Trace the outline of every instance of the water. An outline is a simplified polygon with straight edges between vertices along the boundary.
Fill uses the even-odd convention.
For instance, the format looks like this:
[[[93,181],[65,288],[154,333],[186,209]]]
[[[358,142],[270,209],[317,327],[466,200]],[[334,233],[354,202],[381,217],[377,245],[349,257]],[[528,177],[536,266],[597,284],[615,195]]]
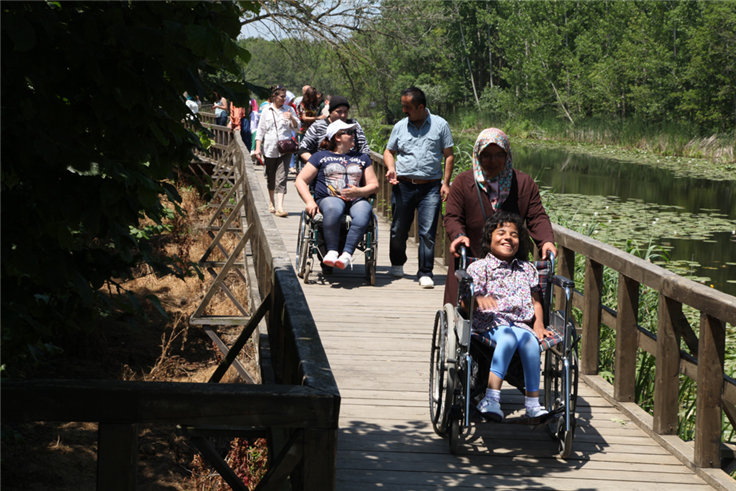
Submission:
[[[672,171],[651,166],[570,153],[555,149],[534,149],[516,145],[514,149],[514,166],[535,178],[543,189],[547,189],[559,196],[570,219],[579,224],[601,223],[593,238],[602,238],[604,234],[618,233],[623,238],[634,237],[645,249],[650,237],[667,249],[671,259],[680,268],[677,272],[732,295],[736,295],[736,180],[724,181],[678,177]]]

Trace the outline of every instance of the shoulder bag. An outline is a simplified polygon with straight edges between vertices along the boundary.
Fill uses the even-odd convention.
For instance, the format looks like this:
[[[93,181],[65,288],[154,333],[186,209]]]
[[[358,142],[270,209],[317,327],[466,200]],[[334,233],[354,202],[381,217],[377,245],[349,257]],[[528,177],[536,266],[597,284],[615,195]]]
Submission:
[[[293,154],[298,151],[298,144],[295,138],[291,137],[292,138],[281,140],[277,140],[277,146],[278,150],[281,155]],[[275,128],[278,138],[278,124],[275,115],[276,110],[272,109],[272,113],[274,120],[275,124]]]

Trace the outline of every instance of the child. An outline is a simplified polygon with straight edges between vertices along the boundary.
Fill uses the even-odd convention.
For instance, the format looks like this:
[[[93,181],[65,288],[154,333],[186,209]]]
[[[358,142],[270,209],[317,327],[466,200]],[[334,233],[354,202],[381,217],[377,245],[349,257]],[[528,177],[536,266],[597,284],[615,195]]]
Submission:
[[[554,334],[543,326],[543,312],[539,294],[539,283],[536,269],[526,258],[527,232],[522,219],[517,214],[500,211],[489,217],[484,226],[481,252],[485,257],[471,264],[467,269],[474,281],[476,311],[473,316],[472,331],[497,342],[493,357],[485,396],[478,405],[478,409],[485,418],[502,422],[504,415],[500,406],[500,389],[514,351],[519,350],[524,370],[526,394],[525,406],[527,417],[536,418],[548,413],[539,403],[540,365],[540,340]]]

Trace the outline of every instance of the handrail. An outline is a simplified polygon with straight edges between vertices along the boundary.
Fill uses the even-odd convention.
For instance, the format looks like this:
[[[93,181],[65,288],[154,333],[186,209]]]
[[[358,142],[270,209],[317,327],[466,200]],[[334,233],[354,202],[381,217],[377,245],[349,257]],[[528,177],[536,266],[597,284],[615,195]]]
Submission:
[[[289,476],[294,489],[317,491],[334,490],[340,394],[308,305],[257,179],[250,157],[238,134],[234,137],[228,128],[212,126],[216,139],[238,146],[235,151],[223,152],[246,178],[237,198],[244,198],[245,219],[251,231],[248,250],[251,264],[247,268],[251,303],[250,312],[266,312],[258,302],[266,303],[267,337],[261,334],[260,358],[265,384],[172,383],[83,380],[4,380],[0,388],[3,401],[3,419],[10,421],[98,421],[99,428],[97,490],[135,490],[138,423],[179,424],[183,432],[191,431],[192,440],[234,489],[247,489],[201,436],[228,425],[231,434],[252,434],[254,427],[266,430],[270,445],[269,468],[258,489],[280,489]],[[258,323],[257,315],[248,322]]]
[[[724,375],[725,323],[736,326],[736,298],[692,281],[613,247],[553,223],[553,228],[559,251],[557,273],[569,278],[575,278],[575,253],[586,257],[583,293],[575,292],[573,305],[582,310],[581,377],[646,431],[657,441],[712,485],[720,489],[729,489],[734,482],[721,470],[722,410],[736,428],[736,385],[733,379]],[[683,443],[677,436],[678,394],[680,373],[697,381],[696,420],[694,448]],[[651,354],[656,358],[655,403],[653,416],[649,416],[634,403],[637,352],[639,348]],[[615,379],[613,386],[597,375],[600,348],[599,331],[602,323],[616,330]],[[656,335],[637,325],[640,284],[659,292],[658,331]],[[392,186],[382,177],[387,170],[382,155],[372,151],[370,155],[380,183],[377,195],[377,213],[389,216]],[[616,311],[601,304],[603,266],[619,272],[618,304]],[[682,304],[701,311],[700,336],[696,335],[682,313]],[[436,255],[444,255],[446,265],[449,259],[448,240],[441,220],[436,244],[445,244],[436,248]],[[681,339],[687,344],[691,354],[680,349]]]

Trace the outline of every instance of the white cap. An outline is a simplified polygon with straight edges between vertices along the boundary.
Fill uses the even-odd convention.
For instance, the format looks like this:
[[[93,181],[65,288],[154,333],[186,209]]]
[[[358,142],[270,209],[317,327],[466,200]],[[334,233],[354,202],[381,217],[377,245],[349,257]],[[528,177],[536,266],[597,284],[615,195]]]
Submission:
[[[349,124],[339,119],[330,124],[327,128],[326,138],[329,141],[340,131],[352,130],[358,126],[358,123]]]
[[[289,104],[295,97],[293,93],[287,90],[285,100],[285,104]]]

